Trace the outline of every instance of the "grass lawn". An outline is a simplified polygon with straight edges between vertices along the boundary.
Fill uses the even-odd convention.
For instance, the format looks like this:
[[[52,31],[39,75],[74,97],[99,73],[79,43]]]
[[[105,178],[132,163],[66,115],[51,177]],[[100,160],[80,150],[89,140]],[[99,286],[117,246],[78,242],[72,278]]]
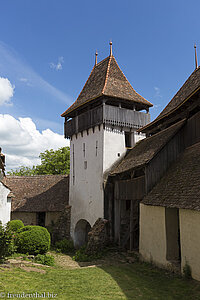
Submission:
[[[200,299],[200,283],[193,280],[187,280],[146,264],[140,263],[127,264],[115,261],[115,263],[107,264],[103,264],[99,267],[70,268],[57,266],[46,269],[46,273],[42,274],[34,272],[27,272],[19,268],[5,269],[0,269],[0,298],[1,292],[5,293],[5,297],[9,293],[42,293],[47,292],[57,294],[54,299],[78,300],[91,299],[111,299],[115,300],[120,299],[165,299],[163,300],[172,299]]]

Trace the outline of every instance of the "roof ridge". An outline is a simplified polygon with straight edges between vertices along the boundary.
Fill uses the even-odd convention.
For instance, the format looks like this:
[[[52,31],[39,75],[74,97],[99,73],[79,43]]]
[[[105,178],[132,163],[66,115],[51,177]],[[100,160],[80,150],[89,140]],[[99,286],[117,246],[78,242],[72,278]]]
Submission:
[[[167,138],[164,145],[159,146],[159,147],[155,153],[154,156],[155,157],[164,147],[175,135],[183,126],[186,121],[186,117],[185,119],[181,120],[178,122],[174,124],[169,127],[165,128],[164,130],[160,131],[157,133],[151,136],[150,137],[150,138],[155,136],[156,135],[160,133],[163,133],[166,129],[166,131],[172,129],[172,127],[175,127],[175,131]],[[146,161],[146,164],[150,162],[153,158],[150,158],[150,159]]]
[[[107,68],[106,75],[106,76],[103,89],[102,90],[102,94],[103,94],[107,84],[108,76],[110,68],[110,63],[113,56],[111,55],[110,54]]]
[[[110,57],[111,56],[109,56],[105,58],[95,65],[94,67],[96,67],[100,65]]]
[[[20,179],[29,178],[44,177],[59,177],[57,176],[67,177],[70,175],[68,174],[45,174],[41,175],[27,175],[23,176],[17,175],[6,175],[5,179],[5,181],[7,177],[9,179],[12,178]]]
[[[96,66],[97,65],[94,65],[87,80],[84,85],[75,102],[73,103],[72,104],[69,108],[68,106],[68,109],[60,115],[62,116],[63,117],[68,110],[76,103],[77,103],[78,99],[81,94],[83,90],[90,78]]]
[[[112,54],[112,56],[114,60],[121,72],[124,78],[128,83],[131,88],[135,93],[146,101],[153,106],[152,103],[147,100],[138,93],[136,92],[127,78],[119,66],[114,56]]]
[[[200,90],[200,86],[197,88],[192,92],[180,103],[176,106],[170,110],[162,114],[165,109],[166,109],[169,104],[173,102],[174,98],[177,96],[180,91],[189,80],[193,74],[194,75],[200,68],[200,66],[196,69],[195,69],[185,81],[172,98],[167,104],[156,118],[152,121],[138,130],[138,132],[142,132],[143,128],[145,129],[150,127],[154,124],[161,120],[175,111],[186,102],[199,90]]]

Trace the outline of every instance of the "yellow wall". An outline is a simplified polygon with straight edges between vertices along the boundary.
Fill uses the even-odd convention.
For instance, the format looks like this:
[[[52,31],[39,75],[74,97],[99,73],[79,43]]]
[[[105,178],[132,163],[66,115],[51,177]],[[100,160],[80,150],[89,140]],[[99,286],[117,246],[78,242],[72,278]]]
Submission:
[[[36,213],[24,212],[12,212],[11,215],[11,220],[23,220],[21,221],[25,224],[23,225],[36,225]]]
[[[164,207],[144,205],[145,204],[140,204],[140,236],[139,251],[145,261],[153,262],[158,265],[167,265],[168,263],[166,259],[166,241],[165,218],[165,209]]]
[[[56,223],[58,219],[61,215],[61,212],[46,212],[45,222],[45,226],[48,226],[52,224],[52,220],[55,224]]]
[[[182,268],[184,267],[186,262],[191,267],[192,273],[192,277],[197,280],[200,280],[200,212],[198,211],[184,209],[180,209],[179,214],[180,212],[180,226],[181,248],[181,254],[182,260],[181,264]]]
[[[36,213],[30,212],[12,212],[11,217],[12,220],[22,220],[25,226],[26,225],[37,225]],[[48,226],[52,224],[52,220],[55,224],[56,223],[61,214],[60,212],[46,212],[45,221],[45,226]]]

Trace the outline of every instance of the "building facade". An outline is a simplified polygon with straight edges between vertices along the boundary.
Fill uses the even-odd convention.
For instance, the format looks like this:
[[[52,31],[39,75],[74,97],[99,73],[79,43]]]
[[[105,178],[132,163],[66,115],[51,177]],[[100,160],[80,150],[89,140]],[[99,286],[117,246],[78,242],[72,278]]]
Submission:
[[[5,185],[3,181],[5,176],[5,157],[1,152],[1,147],[0,150],[0,220],[4,226],[9,220],[10,222],[11,210],[11,201],[13,197],[13,194],[12,194],[10,189]]]

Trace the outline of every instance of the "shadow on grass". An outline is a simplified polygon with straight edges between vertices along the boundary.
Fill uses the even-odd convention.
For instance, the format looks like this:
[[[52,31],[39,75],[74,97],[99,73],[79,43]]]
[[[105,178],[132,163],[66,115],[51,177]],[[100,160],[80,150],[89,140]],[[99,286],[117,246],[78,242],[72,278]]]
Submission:
[[[200,283],[196,281],[192,280],[188,280],[184,279],[180,276],[175,275],[164,270],[159,269],[149,264],[136,262],[132,264],[124,264],[108,266],[102,266],[101,269],[112,277],[128,300],[139,299],[162,299],[164,300],[169,299],[200,299]]]

